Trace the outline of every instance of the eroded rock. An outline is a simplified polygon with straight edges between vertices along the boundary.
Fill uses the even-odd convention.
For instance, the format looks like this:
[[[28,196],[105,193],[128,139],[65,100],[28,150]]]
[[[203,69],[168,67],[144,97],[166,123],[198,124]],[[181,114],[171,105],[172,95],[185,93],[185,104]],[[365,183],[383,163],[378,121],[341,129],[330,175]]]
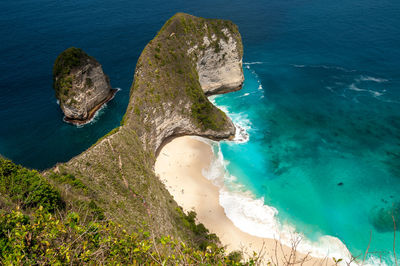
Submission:
[[[111,88],[110,82],[108,76],[104,74],[102,67],[99,62],[79,48],[71,47],[62,52],[56,59],[53,70],[53,86],[55,90],[57,99],[59,100],[60,107],[64,113],[66,121],[76,124],[83,124],[90,120],[101,106],[113,98],[116,90]]]

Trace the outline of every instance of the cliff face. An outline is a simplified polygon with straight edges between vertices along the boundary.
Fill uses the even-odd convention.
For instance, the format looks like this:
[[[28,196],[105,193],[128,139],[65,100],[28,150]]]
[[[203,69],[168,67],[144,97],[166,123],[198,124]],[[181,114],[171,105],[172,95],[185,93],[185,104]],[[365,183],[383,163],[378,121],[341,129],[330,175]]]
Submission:
[[[92,118],[95,112],[106,102],[112,98],[115,92],[111,87],[109,79],[104,73],[100,64],[94,58],[89,56],[80,49],[71,47],[61,53],[55,61],[53,73],[54,87],[57,99],[59,100],[60,106],[65,116],[65,120],[77,124],[83,123]]]
[[[231,21],[199,18],[186,14],[178,13],[166,22],[155,38],[146,46],[138,60],[131,89],[129,106],[120,126],[111,132],[86,151],[65,164],[61,164],[49,171],[60,171],[70,173],[81,180],[90,190],[87,194],[99,206],[105,210],[105,215],[130,228],[141,226],[144,221],[155,234],[170,234],[174,236],[191,240],[196,238],[185,230],[176,203],[153,171],[156,156],[164,142],[170,138],[182,135],[197,135],[215,139],[226,139],[234,136],[235,126],[227,116],[207,99],[205,93],[209,94],[232,91],[240,88],[243,82],[241,37],[236,26]],[[70,196],[72,190],[65,189]]]
[[[223,38],[218,38],[216,34],[212,34],[210,39],[206,36],[204,37],[202,46],[206,48],[202,51],[199,51],[200,55],[197,61],[196,69],[197,69],[201,86],[206,95],[224,93],[239,90],[243,84],[244,78],[242,66],[242,49],[240,40],[236,34],[227,28],[222,28],[222,34]],[[189,52],[193,52],[193,50],[189,50]]]
[[[131,99],[126,116],[126,125],[135,129],[147,149],[156,153],[165,139],[180,135],[197,135],[215,139],[233,138],[236,128],[226,115],[210,103],[205,94],[223,93],[240,89],[243,82],[242,61],[243,50],[240,35],[236,26],[231,21],[198,18],[187,14],[178,13],[166,23],[153,40],[147,45],[138,61],[131,93]]]

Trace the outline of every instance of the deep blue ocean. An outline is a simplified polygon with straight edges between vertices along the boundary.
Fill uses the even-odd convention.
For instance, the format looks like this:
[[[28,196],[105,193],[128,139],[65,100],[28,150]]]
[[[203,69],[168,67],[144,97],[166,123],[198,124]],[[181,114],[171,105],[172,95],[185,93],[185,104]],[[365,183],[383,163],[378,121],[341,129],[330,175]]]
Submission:
[[[177,12],[187,12],[198,16],[229,19],[238,24],[244,43],[244,68],[246,81],[243,90],[215,98],[215,102],[229,111],[238,121],[246,125],[251,140],[241,144],[221,143],[221,149],[229,172],[257,198],[263,199],[265,204],[277,208],[280,222],[291,225],[312,240],[326,234],[340,238],[354,255],[361,255],[366,249],[372,231],[371,251],[390,259],[393,248],[393,214],[400,229],[400,2],[391,0],[303,1],[274,0],[266,1],[119,1],[89,0],[80,1],[20,0],[18,1],[0,1],[0,154],[28,167],[46,169],[58,162],[64,162],[88,148],[99,138],[118,125],[126,109],[136,62],[143,48],[155,35],[167,19]],[[80,47],[99,61],[110,78],[112,87],[121,89],[113,100],[103,109],[92,123],[79,127],[65,123],[52,89],[52,65],[58,54],[70,46]],[[396,250],[400,255],[400,239]]]

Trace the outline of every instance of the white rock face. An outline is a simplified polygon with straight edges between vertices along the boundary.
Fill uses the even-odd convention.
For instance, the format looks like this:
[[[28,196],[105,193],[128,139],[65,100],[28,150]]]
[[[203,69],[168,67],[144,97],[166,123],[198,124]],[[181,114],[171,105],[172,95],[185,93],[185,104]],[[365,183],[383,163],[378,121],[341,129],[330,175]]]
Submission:
[[[199,78],[199,82],[205,94],[208,95],[226,93],[242,89],[244,78],[242,64],[242,56],[237,43],[228,29],[225,28],[221,30],[226,37],[226,40],[222,38],[218,39],[214,33],[210,40],[206,35],[203,39],[202,45],[196,44],[187,50],[187,55],[198,54],[196,68]],[[164,106],[165,113],[163,113],[163,117],[158,117],[151,122],[149,116],[144,121],[150,122],[156,130],[148,142],[155,148],[155,154],[159,151],[165,141],[170,138],[182,135],[196,135],[217,140],[226,139],[235,135],[236,128],[232,121],[228,119],[227,124],[223,130],[217,131],[208,129],[203,131],[198,128],[189,117],[184,116],[175,109],[170,106]],[[177,106],[186,106],[183,108],[190,111],[190,105],[181,102]],[[143,136],[142,143],[146,143],[146,136]],[[218,46],[214,43],[218,42]],[[204,47],[202,51],[200,47]]]
[[[165,117],[158,117],[153,121],[152,121],[156,131],[151,139],[152,145],[156,154],[162,148],[162,144],[167,140],[172,137],[187,135],[195,135],[204,137],[216,140],[226,139],[235,135],[235,127],[232,121],[228,119],[227,124],[223,130],[217,131],[208,129],[203,131],[198,128],[189,117],[183,116],[178,112],[172,108],[166,109]],[[141,140],[145,143],[145,137]],[[188,105],[187,108],[191,108]]]
[[[91,60],[85,65],[77,69],[72,70],[71,74],[73,78],[70,96],[65,102],[60,103],[61,108],[64,113],[67,120],[78,120],[83,121],[91,118],[93,111],[97,110],[100,106],[111,98],[112,98],[114,92],[111,87],[108,77],[104,73],[100,64]]]
[[[239,90],[243,84],[244,78],[242,67],[242,57],[237,47],[237,42],[232,36],[228,29],[224,28],[222,32],[227,37],[227,41],[222,38],[218,40],[215,35],[211,35],[211,41],[206,35],[204,38],[203,45],[206,49],[204,51],[200,51],[197,63],[197,69],[201,86],[206,95],[209,95],[223,93]],[[193,52],[189,49],[188,53]],[[190,49],[197,48],[198,47],[194,47]]]

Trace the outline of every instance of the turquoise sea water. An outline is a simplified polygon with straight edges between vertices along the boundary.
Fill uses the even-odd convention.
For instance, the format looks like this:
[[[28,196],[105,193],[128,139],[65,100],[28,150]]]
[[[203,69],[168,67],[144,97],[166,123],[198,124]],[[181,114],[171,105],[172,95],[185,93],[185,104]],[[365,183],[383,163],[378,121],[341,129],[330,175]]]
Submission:
[[[279,212],[277,216],[281,223],[292,225],[311,240],[316,241],[323,235],[336,236],[345,243],[353,255],[363,255],[368,245],[371,231],[372,237],[370,251],[381,252],[388,258],[393,249],[393,230],[392,211],[396,219],[400,222],[399,202],[400,124],[398,118],[400,104],[396,98],[385,95],[391,82],[378,76],[369,76],[361,71],[344,69],[325,65],[278,65],[268,62],[258,62],[254,64],[245,64],[245,84],[242,91],[214,98],[216,104],[228,110],[236,122],[246,127],[250,136],[249,141],[240,144],[222,143],[221,147],[224,158],[229,162],[227,168],[230,174],[236,177],[236,182],[242,184],[258,198],[263,198],[265,204],[275,207]]]
[[[232,144],[222,143],[221,148],[229,173],[258,199],[276,208],[279,222],[292,226],[312,240],[316,240],[322,235],[332,235],[340,238],[354,255],[360,255],[366,248],[372,231],[371,251],[384,251],[383,256],[390,259],[393,241],[392,212],[400,225],[400,79],[400,2],[390,0],[338,1],[273,0],[255,1],[116,1],[96,0],[55,2],[48,0],[28,1],[0,1],[0,154],[28,167],[44,169],[65,161],[87,149],[100,137],[119,124],[127,106],[129,91],[137,58],[144,47],[168,18],[178,11],[188,12],[199,16],[232,19],[238,25],[243,38],[245,53],[244,59],[245,85],[242,91],[217,97],[214,102],[230,111],[235,121],[246,127],[250,137],[249,142]],[[51,66],[59,53],[70,46],[81,47],[100,62],[110,78],[112,86],[121,89],[93,123],[79,128],[63,122],[52,88]]]

